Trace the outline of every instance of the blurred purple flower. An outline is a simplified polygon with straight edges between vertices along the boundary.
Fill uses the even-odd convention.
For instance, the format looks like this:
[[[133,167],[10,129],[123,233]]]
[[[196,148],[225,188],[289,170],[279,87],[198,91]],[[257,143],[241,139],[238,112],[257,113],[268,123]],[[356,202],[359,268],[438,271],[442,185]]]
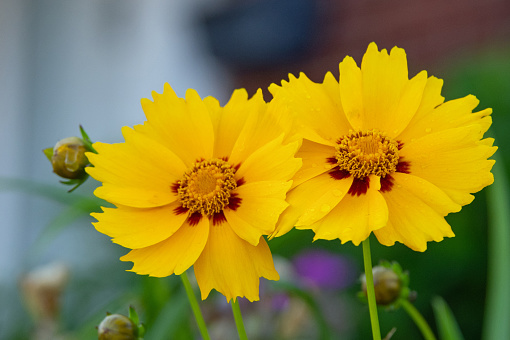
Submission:
[[[337,290],[347,287],[355,281],[355,277],[353,267],[348,259],[340,255],[324,250],[305,250],[296,256],[293,260],[295,271],[302,280],[305,285],[321,289]]]

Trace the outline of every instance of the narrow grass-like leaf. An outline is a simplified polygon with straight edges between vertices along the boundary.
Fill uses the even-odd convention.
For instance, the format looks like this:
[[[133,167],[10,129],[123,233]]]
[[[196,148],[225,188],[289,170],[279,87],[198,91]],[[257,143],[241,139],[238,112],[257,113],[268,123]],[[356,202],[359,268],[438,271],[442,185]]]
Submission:
[[[176,332],[180,329],[182,324],[189,318],[189,304],[186,295],[184,294],[174,294],[171,299],[168,300],[166,304],[160,312],[157,318],[153,323],[146,331],[145,338],[148,339],[174,339]]]
[[[454,316],[451,310],[445,301],[440,297],[435,297],[432,301],[433,308],[440,339],[443,340],[464,340],[462,334]]]
[[[495,179],[495,184],[489,187],[487,193],[489,227],[488,236],[488,269],[486,306],[483,333],[483,340],[495,340],[510,339],[510,289],[508,289],[510,282],[510,267],[508,262],[510,258],[510,203],[509,190],[507,179],[507,174],[502,159],[496,155],[496,164],[494,165],[493,172]]]

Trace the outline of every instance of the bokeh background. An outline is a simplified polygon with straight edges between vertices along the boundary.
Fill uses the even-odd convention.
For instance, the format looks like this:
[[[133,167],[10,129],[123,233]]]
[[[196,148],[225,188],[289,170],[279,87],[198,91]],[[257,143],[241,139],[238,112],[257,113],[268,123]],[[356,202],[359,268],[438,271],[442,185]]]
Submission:
[[[126,313],[129,303],[135,305],[149,329],[146,339],[188,339],[199,338],[178,278],[152,279],[126,272],[130,265],[117,260],[127,251],[93,229],[89,215],[101,203],[92,198],[93,179],[70,195],[58,181],[42,151],[64,137],[78,135],[81,123],[94,141],[121,142],[121,127],[143,123],[144,117],[139,100],[150,97],[153,90],[161,92],[166,81],[183,97],[187,88],[195,88],[202,97],[213,95],[225,104],[234,88],[246,88],[250,94],[262,87],[266,100],[271,100],[267,87],[302,71],[318,83],[329,70],[338,78],[338,63],[348,54],[359,63],[368,44],[374,40],[380,48],[402,47],[407,51],[410,77],[423,69],[445,81],[443,94],[448,100],[474,93],[480,100],[479,110],[492,106],[494,124],[489,133],[496,137],[500,164],[510,164],[510,1],[506,0],[414,0],[237,0],[145,0],[0,0],[0,313],[0,339],[94,339],[96,327],[107,311]],[[250,339],[370,339],[368,308],[356,299],[362,267],[362,248],[338,242],[312,242],[312,233],[294,232],[270,242],[281,276],[296,286],[263,282],[262,302],[241,305]],[[492,248],[490,222],[496,219],[487,212],[487,189],[477,194],[474,203],[448,218],[457,237],[431,244],[425,253],[416,253],[401,245],[388,248],[372,242],[372,260],[395,260],[410,272],[411,287],[418,292],[415,304],[436,331],[432,303],[434,296],[442,296],[450,307],[466,340],[482,338],[485,317],[488,265]],[[214,338],[236,339],[235,327],[225,298],[215,294],[202,305]],[[395,339],[420,339],[418,330],[403,311],[379,311],[383,334],[396,327]],[[36,302],[41,294],[47,299],[41,311]],[[504,171],[493,187],[504,186]],[[39,288],[46,283],[53,281],[57,288]],[[508,253],[508,246],[498,252]]]

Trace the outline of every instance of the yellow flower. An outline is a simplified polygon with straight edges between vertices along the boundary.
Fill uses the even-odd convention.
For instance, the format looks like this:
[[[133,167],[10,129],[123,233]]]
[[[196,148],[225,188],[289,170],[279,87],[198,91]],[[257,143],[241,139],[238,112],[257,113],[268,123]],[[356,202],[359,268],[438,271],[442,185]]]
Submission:
[[[281,87],[272,83],[270,90],[277,105],[288,105],[295,116],[295,130],[305,139],[296,156],[303,158],[303,167],[296,175],[287,199],[291,206],[282,214],[273,237],[282,235],[295,226],[299,229],[313,229],[316,239],[339,239],[344,243],[351,240],[356,246],[374,232],[380,243],[390,246],[398,241],[417,251],[426,251],[427,241],[438,241],[454,235],[444,216],[451,212],[456,212],[475,198],[471,195],[494,182],[490,171],[495,161],[486,159],[496,151],[491,138],[481,139],[491,124],[491,108],[472,113],[479,101],[472,95],[446,102],[441,95],[442,80],[428,76],[426,71],[419,72],[413,79],[408,78],[407,60],[404,50],[396,47],[388,54],[386,50],[379,51],[375,43],[370,43],[359,68],[351,57],[346,57],[340,64],[340,78],[338,83],[331,74],[327,73],[322,84],[312,82],[303,73],[297,79],[291,75],[289,82],[283,81]]]
[[[97,154],[86,154],[94,167],[86,169],[90,175],[103,183],[95,192],[96,196],[114,204],[117,208],[103,208],[103,213],[92,215],[99,221],[93,224],[97,230],[112,237],[112,241],[132,250],[120,260],[134,262],[133,272],[158,277],[181,274],[192,265],[204,300],[213,288],[225,295],[228,300],[245,297],[252,301],[259,299],[259,277],[279,280],[269,248],[263,236],[273,232],[279,216],[288,205],[285,199],[292,177],[301,165],[301,161],[294,157],[299,145],[297,141],[286,143],[281,120],[269,112],[260,91],[250,100],[244,90],[236,90],[227,104],[222,108],[216,99],[209,97],[202,100],[194,90],[188,90],[185,99],[179,98],[166,83],[163,94],[153,93],[154,102],[144,98],[141,103],[147,119],[144,124],[122,130],[126,142],[117,144],[94,143]]]

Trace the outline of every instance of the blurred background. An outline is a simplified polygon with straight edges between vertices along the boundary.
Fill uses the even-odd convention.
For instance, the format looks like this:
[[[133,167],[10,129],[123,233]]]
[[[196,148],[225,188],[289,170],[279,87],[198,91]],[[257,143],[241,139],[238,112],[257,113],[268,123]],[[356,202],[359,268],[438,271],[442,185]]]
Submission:
[[[187,88],[195,88],[202,97],[213,95],[225,104],[234,88],[246,88],[251,96],[261,87],[267,100],[271,100],[267,87],[302,71],[319,83],[329,70],[338,78],[338,63],[348,54],[359,63],[368,44],[374,40],[380,48],[402,47],[407,51],[410,77],[423,69],[445,81],[443,94],[448,100],[474,93],[481,101],[478,110],[492,106],[494,123],[490,133],[496,137],[501,164],[509,164],[510,88],[510,0],[414,0],[237,0],[145,0],[0,0],[0,233],[0,339],[57,339],[94,339],[97,326],[107,311],[126,313],[129,304],[135,305],[149,329],[146,339],[189,339],[198,336],[178,278],[152,279],[125,272],[131,265],[117,260],[127,251],[93,229],[89,215],[102,203],[91,196],[96,183],[92,180],[68,195],[41,150],[54,145],[59,139],[79,134],[78,124],[82,124],[93,141],[120,142],[122,126],[139,124],[145,121],[139,99],[151,97],[151,91],[161,92],[166,81],[183,97]],[[261,302],[242,305],[249,339],[370,339],[368,308],[356,299],[362,267],[362,248],[338,242],[312,242],[312,233],[294,232],[270,242],[281,276],[297,284],[291,288],[264,282]],[[486,298],[488,255],[492,249],[487,209],[487,189],[477,194],[474,203],[448,218],[457,237],[431,244],[425,253],[416,253],[401,245],[388,248],[372,242],[373,261],[395,260],[410,271],[411,287],[418,292],[416,306],[436,330],[431,299],[441,295],[453,310],[465,339],[482,338]],[[202,304],[214,338],[235,339],[235,327],[225,298],[215,295]],[[380,313],[383,334],[397,326],[396,339],[420,339],[418,330],[402,310]],[[496,178],[496,186],[505,184]]]

